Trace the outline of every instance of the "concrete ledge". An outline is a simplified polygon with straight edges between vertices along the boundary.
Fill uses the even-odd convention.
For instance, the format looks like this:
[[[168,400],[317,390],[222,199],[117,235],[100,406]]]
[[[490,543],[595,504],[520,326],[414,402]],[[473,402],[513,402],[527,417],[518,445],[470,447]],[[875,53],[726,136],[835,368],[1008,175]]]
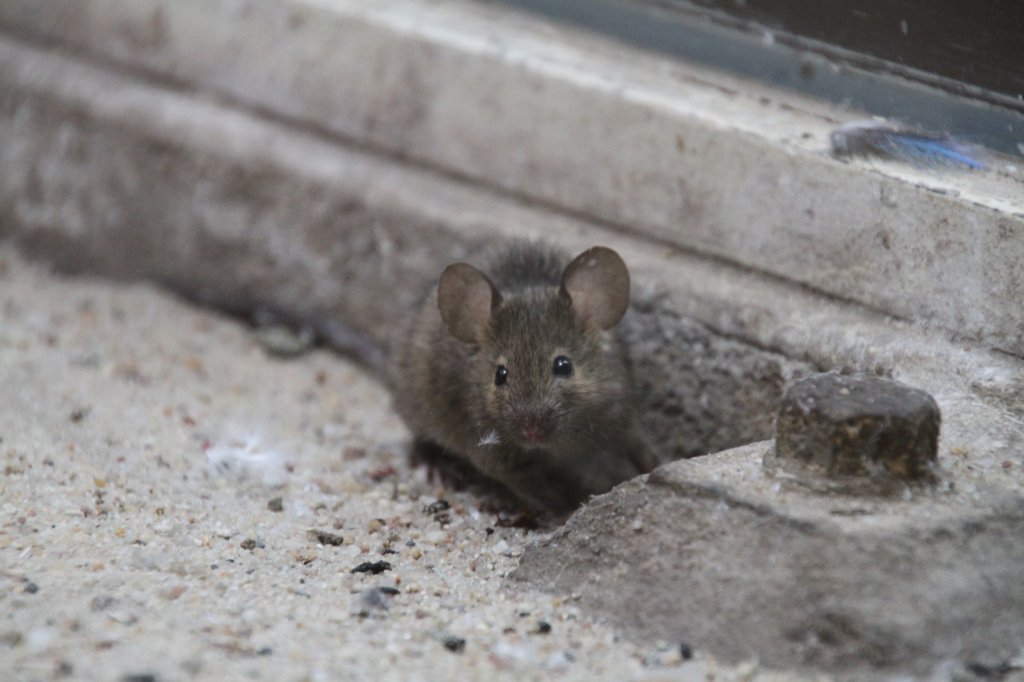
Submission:
[[[451,0],[427,4],[414,0],[366,3],[355,0],[217,0],[24,0],[0,6],[0,28],[171,81],[178,87],[207,92],[358,145],[419,163],[563,211],[760,271],[1015,354],[1024,354],[1024,327],[1019,310],[1024,293],[1024,190],[1019,175],[937,173],[881,164],[870,168],[837,162],[826,155],[828,130],[850,113],[572,33],[491,5]]]
[[[1024,498],[991,493],[982,499],[955,493],[919,494],[889,501],[834,495],[809,496],[765,475],[759,462],[771,443],[759,443],[711,457],[672,463],[593,501],[562,528],[527,548],[514,577],[532,587],[577,595],[582,603],[640,639],[659,638],[709,649],[728,662],[755,659],[767,667],[825,669],[846,680],[895,679],[900,673],[918,679],[974,679],[963,671],[972,665],[996,668],[1019,654],[1024,603],[1024,546],[1016,540],[1024,533]]]
[[[598,243],[613,244],[641,276],[633,316],[643,381],[659,389],[650,393],[652,427],[676,455],[711,452],[769,435],[776,399],[785,381],[814,369],[846,366],[885,373],[934,394],[944,415],[943,449],[971,452],[970,476],[1001,478],[1006,457],[1018,458],[1024,435],[1019,416],[1024,364],[1012,357],[959,347],[908,325],[775,280],[628,237],[613,229],[527,205],[431,171],[411,167],[200,98],[156,87],[7,40],[0,42],[0,77],[12,85],[2,93],[0,127],[9,144],[0,147],[5,172],[0,181],[1,235],[12,236],[36,252],[70,267],[155,279],[195,297],[235,310],[270,309],[307,323],[372,361],[443,265],[498,237],[555,235],[570,251]],[[708,340],[708,330],[742,342],[732,347]],[[681,429],[687,413],[705,416],[689,422],[704,435]],[[377,291],[390,291],[395,305],[381,306]]]

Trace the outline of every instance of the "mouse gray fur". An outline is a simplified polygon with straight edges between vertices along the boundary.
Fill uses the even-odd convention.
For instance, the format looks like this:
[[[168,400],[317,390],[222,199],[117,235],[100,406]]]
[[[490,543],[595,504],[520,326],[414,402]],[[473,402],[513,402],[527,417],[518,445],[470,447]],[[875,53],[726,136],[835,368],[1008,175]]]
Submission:
[[[424,302],[405,337],[398,343],[392,378],[397,409],[419,442],[430,443],[468,462],[481,473],[502,484],[525,501],[541,509],[561,513],[570,511],[588,498],[653,467],[654,462],[642,438],[637,435],[632,412],[633,382],[627,349],[616,328],[626,312],[630,295],[630,275],[619,254],[605,247],[593,247],[569,262],[563,253],[543,244],[517,242],[493,252],[482,271],[466,263],[450,264],[441,275],[434,293]]]

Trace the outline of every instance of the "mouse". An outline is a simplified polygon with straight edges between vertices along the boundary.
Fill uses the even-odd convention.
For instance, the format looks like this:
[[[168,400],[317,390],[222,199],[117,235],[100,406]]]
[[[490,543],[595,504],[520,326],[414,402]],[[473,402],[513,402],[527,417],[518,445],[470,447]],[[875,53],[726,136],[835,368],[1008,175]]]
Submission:
[[[512,242],[484,254],[479,268],[467,262],[448,264],[395,345],[392,379],[396,410],[412,431],[414,444],[426,445],[468,464],[485,477],[499,483],[536,511],[562,514],[572,511],[589,498],[653,468],[655,462],[633,419],[634,389],[629,352],[619,328],[630,303],[630,274],[621,256],[609,247],[595,246],[570,259],[559,248],[540,242]]]

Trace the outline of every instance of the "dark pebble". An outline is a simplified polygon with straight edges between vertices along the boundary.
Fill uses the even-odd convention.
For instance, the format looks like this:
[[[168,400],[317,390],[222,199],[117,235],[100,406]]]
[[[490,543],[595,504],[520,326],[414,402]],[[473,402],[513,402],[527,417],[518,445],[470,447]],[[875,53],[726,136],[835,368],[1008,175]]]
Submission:
[[[690,660],[693,656],[693,652],[691,646],[684,642],[680,644],[679,651],[680,655],[683,660]]]
[[[269,656],[273,654],[273,650],[270,646],[265,646],[256,651],[257,656]]]
[[[989,664],[978,662],[969,662],[965,666],[969,672],[978,678],[983,679],[1002,680],[1007,677],[1009,673],[1013,671],[1014,667],[1010,663],[1004,662],[993,664]]]
[[[38,585],[30,580],[25,582],[24,591],[29,594],[33,594],[38,593],[39,589]]]
[[[537,627],[537,633],[542,634],[547,634],[551,632],[552,628],[549,622],[543,621],[539,621]]]
[[[69,416],[70,420],[74,423],[78,423],[82,421],[88,414],[90,410],[86,408],[80,408],[71,412]]]
[[[351,570],[351,573],[369,573],[376,575],[392,568],[391,563],[381,560],[374,562],[363,562]]]
[[[466,641],[464,638],[452,635],[447,635],[441,640],[445,648],[454,653],[460,653],[465,649]]]
[[[257,542],[253,539],[249,538],[242,541],[240,545],[242,549],[250,550],[250,551],[254,550],[257,546]]]
[[[423,513],[427,515],[435,515],[450,509],[450,503],[445,500],[438,500],[423,507]]]
[[[155,674],[149,673],[129,673],[122,676],[121,682],[156,682],[158,678]]]
[[[325,531],[317,530],[309,530],[309,535],[321,545],[336,546],[340,546],[344,544],[344,539],[342,536]]]
[[[267,509],[273,512],[283,512],[283,497],[276,497],[268,501],[267,505]]]

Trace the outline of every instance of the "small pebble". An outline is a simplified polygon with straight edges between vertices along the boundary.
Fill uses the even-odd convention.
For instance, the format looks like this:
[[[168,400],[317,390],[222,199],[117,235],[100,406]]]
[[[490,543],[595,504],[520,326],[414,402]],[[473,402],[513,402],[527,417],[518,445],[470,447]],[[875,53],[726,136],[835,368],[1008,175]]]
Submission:
[[[368,472],[368,476],[374,481],[379,482],[387,478],[394,476],[398,471],[391,465],[383,465]]]
[[[349,571],[352,573],[369,573],[376,575],[391,569],[392,567],[390,563],[386,561],[381,560],[374,562],[364,562]]]
[[[276,497],[268,501],[267,506],[267,510],[274,512],[282,512],[284,507],[283,506],[283,497]]]
[[[308,535],[322,545],[335,546],[340,546],[344,544],[344,538],[340,535],[320,530],[310,530]]]
[[[256,337],[259,343],[269,355],[284,358],[296,357],[308,351],[312,346],[315,340],[315,334],[311,328],[304,327],[296,331],[284,325],[268,325],[257,330]]]
[[[680,656],[684,661],[692,659],[693,653],[691,646],[684,642],[680,644],[679,651]]]
[[[257,547],[257,541],[251,538],[243,540],[240,544],[240,548],[252,551]]]
[[[445,635],[442,640],[442,642],[445,648],[454,653],[460,653],[465,649],[466,641],[465,639],[454,635]]]
[[[537,625],[537,630],[535,631],[539,634],[547,634],[552,631],[552,627],[549,622],[543,621],[539,621]]]
[[[450,509],[450,503],[446,500],[438,500],[423,507],[424,514],[429,515],[433,515]]]

